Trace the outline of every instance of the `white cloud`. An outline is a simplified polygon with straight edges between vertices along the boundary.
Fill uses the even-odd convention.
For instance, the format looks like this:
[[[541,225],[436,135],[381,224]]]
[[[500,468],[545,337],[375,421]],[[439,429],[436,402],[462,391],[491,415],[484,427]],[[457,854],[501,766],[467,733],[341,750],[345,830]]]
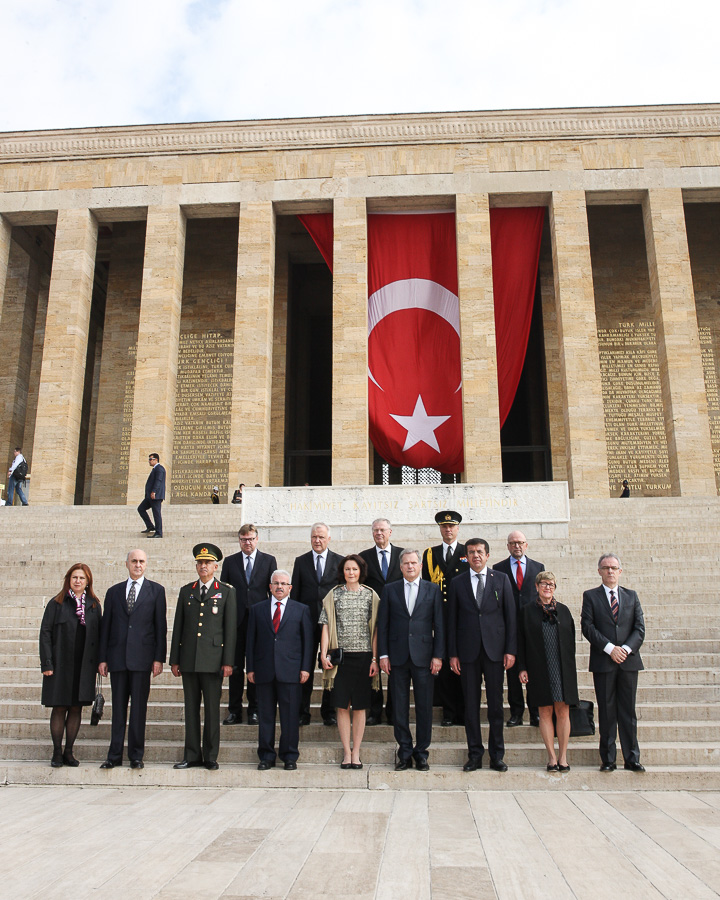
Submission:
[[[57,0],[0,0],[5,84],[0,112],[0,130],[203,120],[284,117],[364,113],[693,102],[718,100],[717,37],[720,13],[716,0],[688,0],[683,5],[612,0],[596,6],[576,0],[455,0],[356,0],[352,2],[256,0]]]

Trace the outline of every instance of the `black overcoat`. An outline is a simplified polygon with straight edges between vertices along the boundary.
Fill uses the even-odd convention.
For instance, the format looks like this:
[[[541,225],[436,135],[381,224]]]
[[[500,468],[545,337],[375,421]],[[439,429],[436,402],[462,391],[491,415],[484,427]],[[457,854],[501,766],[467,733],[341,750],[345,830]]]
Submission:
[[[60,605],[53,598],[47,604],[40,627],[39,646],[41,671],[53,670],[53,676],[43,676],[41,703],[46,706],[69,706],[72,702],[75,640],[79,621],[77,617],[75,601],[68,595]],[[82,704],[92,704],[96,691],[96,677],[99,660],[100,626],[102,615],[100,603],[92,607],[92,600],[86,599],[85,617],[86,623],[86,635],[80,675],[78,701]]]
[[[528,672],[527,696],[529,707],[551,706],[553,702],[542,630],[543,613],[535,602],[521,607],[518,622],[518,647],[517,666],[518,672],[525,670]],[[575,627],[572,615],[568,607],[561,603],[556,602],[564,700],[571,705],[578,705],[577,675],[575,653]]]

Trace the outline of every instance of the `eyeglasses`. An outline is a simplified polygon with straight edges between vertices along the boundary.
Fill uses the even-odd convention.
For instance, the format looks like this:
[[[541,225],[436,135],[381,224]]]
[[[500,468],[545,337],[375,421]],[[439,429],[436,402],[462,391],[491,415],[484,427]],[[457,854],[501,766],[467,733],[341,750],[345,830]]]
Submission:
[[[601,571],[614,572],[620,571],[620,568],[617,566],[601,566],[600,569]]]
[[[527,542],[525,541],[509,541],[507,546],[524,546]]]
[[[538,587],[549,589],[554,588],[556,587],[555,583],[547,582],[548,581],[543,581],[539,583]]]
[[[290,583],[286,582],[272,582],[271,584],[271,588],[282,587],[291,587]]]

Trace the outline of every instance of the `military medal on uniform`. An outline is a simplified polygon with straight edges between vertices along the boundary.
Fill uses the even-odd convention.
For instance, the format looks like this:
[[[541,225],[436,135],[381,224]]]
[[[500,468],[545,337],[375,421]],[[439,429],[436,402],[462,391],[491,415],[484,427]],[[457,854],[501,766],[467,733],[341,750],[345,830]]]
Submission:
[[[214,601],[212,608],[212,614],[218,614],[219,610],[217,603],[218,600],[222,598],[222,593],[218,592],[210,599]],[[215,585],[216,589],[219,586],[216,581]]]

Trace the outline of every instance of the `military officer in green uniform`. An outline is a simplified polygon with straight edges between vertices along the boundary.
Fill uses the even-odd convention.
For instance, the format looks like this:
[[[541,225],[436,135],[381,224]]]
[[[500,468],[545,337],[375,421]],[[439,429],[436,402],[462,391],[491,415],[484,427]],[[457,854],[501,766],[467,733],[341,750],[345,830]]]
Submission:
[[[220,739],[220,705],[223,677],[230,676],[233,667],[237,626],[237,602],[234,588],[214,577],[223,553],[212,543],[199,543],[193,549],[198,579],[180,588],[174,621],[170,657],[170,664],[174,677],[182,676],[185,712],[185,738],[184,759],[173,767],[182,769],[204,765],[208,770],[216,770]],[[201,750],[200,715],[201,694],[204,707],[204,725]]]
[[[445,634],[448,635],[447,604],[450,583],[452,579],[469,570],[466,547],[458,541],[459,527],[462,521],[462,515],[454,510],[440,510],[435,517],[435,521],[439,527],[443,543],[426,549],[423,555],[422,578],[438,585],[442,593]],[[464,725],[464,700],[460,677],[451,670],[448,659],[446,660],[437,677],[435,693],[435,705],[441,705],[443,710],[441,726]]]

